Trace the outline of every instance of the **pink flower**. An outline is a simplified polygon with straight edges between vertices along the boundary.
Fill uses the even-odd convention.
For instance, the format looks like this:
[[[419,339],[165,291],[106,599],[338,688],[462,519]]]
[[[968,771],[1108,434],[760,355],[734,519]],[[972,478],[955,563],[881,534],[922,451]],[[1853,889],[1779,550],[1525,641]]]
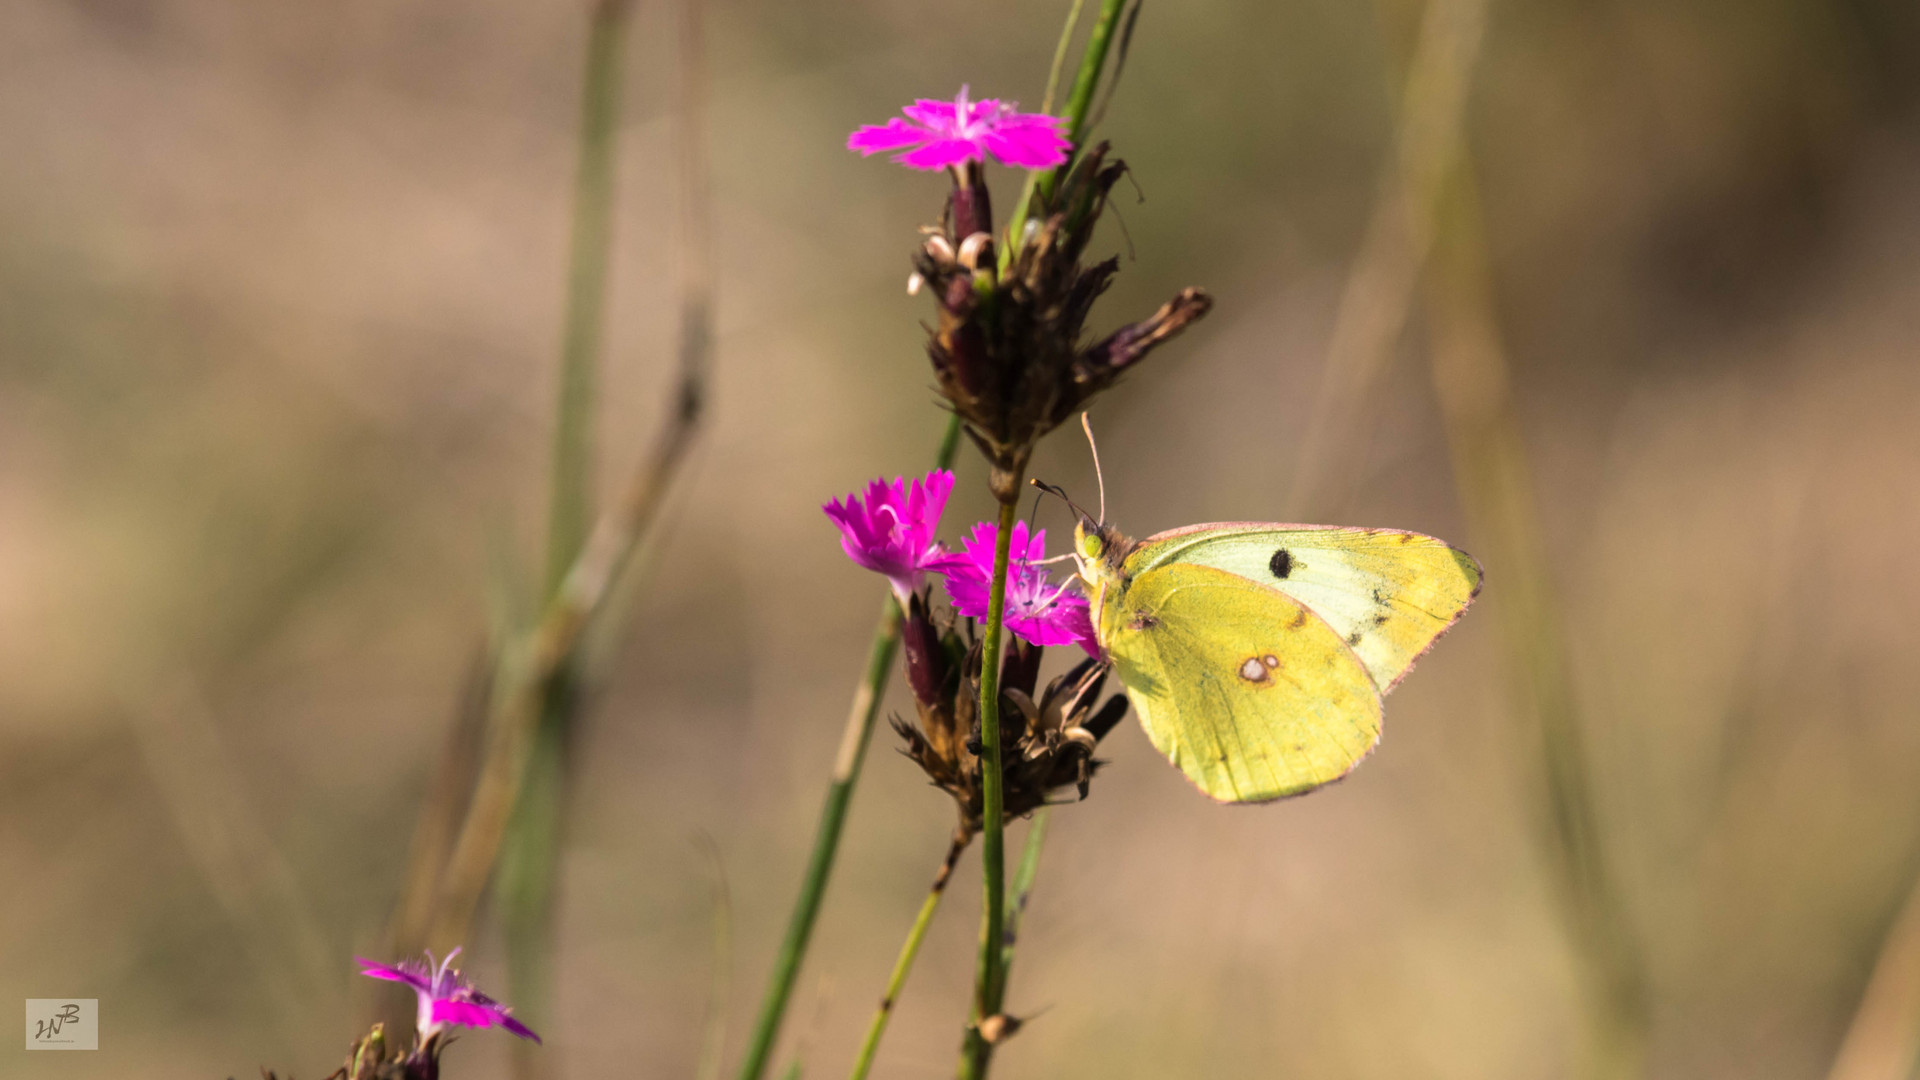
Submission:
[[[1034,532],[1029,540],[1026,522],[1016,522],[1012,532],[1003,623],[1010,631],[1032,644],[1043,646],[1077,644],[1097,659],[1100,653],[1089,615],[1088,600],[1065,585],[1054,587],[1045,569],[1035,565],[1045,558],[1045,529]],[[946,575],[947,590],[954,608],[963,615],[980,620],[989,615],[990,590],[997,526],[981,521],[963,541],[963,552],[944,558],[936,568]]]
[[[965,86],[953,102],[922,99],[902,110],[907,119],[895,118],[882,125],[864,125],[849,136],[847,147],[868,156],[890,150],[905,150],[893,160],[911,168],[935,172],[970,160],[981,161],[990,155],[1005,165],[1029,169],[1049,168],[1066,162],[1071,143],[1064,134],[1065,121],[1048,115],[1016,113],[1014,104],[991,99],[971,103]]]
[[[451,966],[460,949],[455,947],[436,968],[430,952],[424,960],[408,960],[393,968],[359,958],[365,976],[408,984],[417,993],[417,1020],[419,1045],[424,1046],[451,1025],[479,1028],[500,1026],[520,1037],[540,1042],[539,1036],[512,1016],[509,1009],[476,990]]]
[[[954,474],[937,468],[909,486],[901,476],[890,483],[878,478],[867,486],[864,502],[858,493],[828,503],[821,509],[841,528],[843,550],[855,563],[886,576],[903,604],[921,585],[925,572],[946,553],[933,538],[954,483]]]

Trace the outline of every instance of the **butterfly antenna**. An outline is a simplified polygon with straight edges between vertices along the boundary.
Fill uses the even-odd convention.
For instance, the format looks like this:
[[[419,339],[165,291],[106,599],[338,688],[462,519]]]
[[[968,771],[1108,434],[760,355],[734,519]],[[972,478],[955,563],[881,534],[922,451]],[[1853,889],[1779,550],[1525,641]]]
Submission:
[[[1029,530],[1029,536],[1033,535],[1037,517],[1038,507],[1043,493],[1037,492],[1028,516],[1027,522]]]
[[[1105,517],[1105,504],[1104,481],[1097,450],[1097,446],[1090,425],[1088,412],[1083,412],[1081,416],[1082,427],[1088,441],[1095,469],[1099,495],[1099,512],[1098,523],[1104,525]]]
[[[1029,482],[1035,487],[1044,492],[1062,499],[1072,510],[1079,517],[1084,521],[1093,522],[1093,518],[1080,507],[1059,487],[1044,482],[1036,478],[1032,478]]]

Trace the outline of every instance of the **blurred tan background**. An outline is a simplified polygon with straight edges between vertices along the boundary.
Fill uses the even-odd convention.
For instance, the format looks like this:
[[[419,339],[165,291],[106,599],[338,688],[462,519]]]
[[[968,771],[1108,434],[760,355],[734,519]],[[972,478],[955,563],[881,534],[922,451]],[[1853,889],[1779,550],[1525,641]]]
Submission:
[[[488,618],[489,561],[538,566],[585,4],[12,0],[0,20],[0,1002],[65,994],[101,999],[100,1052],[38,1055],[0,1044],[0,1076],[207,1080],[272,1067],[315,1078],[336,1065],[370,999],[350,960],[378,948],[429,769]],[[1920,558],[1920,122],[1920,12],[1902,0],[1514,0],[1493,6],[1467,115],[1504,333],[1610,850],[1652,981],[1652,1077],[1823,1077],[1920,863]],[[937,216],[942,182],[844,152],[846,131],[961,85],[1037,106],[1064,3],[724,2],[707,7],[719,324],[711,417],[588,725],[563,882],[557,1008],[543,1031],[566,1076],[691,1076],[709,983],[707,835],[731,876],[735,1056],[784,921],[882,588],[845,560],[818,505],[874,476],[924,469],[940,427],[905,279],[915,226]],[[1390,700],[1384,745],[1348,782],[1276,807],[1219,808],[1193,792],[1127,721],[1088,803],[1056,812],[1009,1008],[1041,1015],[999,1054],[1000,1077],[1532,1078],[1571,1075],[1581,1035],[1576,979],[1540,843],[1535,743],[1511,709],[1497,620],[1476,610]],[[1199,521],[1308,516],[1469,540],[1427,371],[1418,308],[1359,429],[1335,444],[1344,495],[1306,508],[1286,501],[1339,298],[1380,190],[1417,4],[1149,3],[1105,125],[1148,199],[1118,199],[1135,254],[1095,322],[1135,319],[1187,283],[1212,289],[1219,309],[1096,407],[1113,520],[1137,535]],[[951,810],[879,732],[788,1032],[814,1077],[842,1075],[951,826]],[[642,0],[630,45],[600,462],[610,488],[658,423],[675,341],[671,11]],[[970,852],[880,1055],[878,1077],[949,1075],[968,992],[979,893]],[[450,1077],[505,1077],[505,1037],[482,1033],[449,1051]],[[1064,433],[1041,450],[1035,473],[1090,493],[1085,448]],[[949,537],[987,509],[981,468],[965,453]],[[503,981],[491,930],[468,948],[483,987]]]

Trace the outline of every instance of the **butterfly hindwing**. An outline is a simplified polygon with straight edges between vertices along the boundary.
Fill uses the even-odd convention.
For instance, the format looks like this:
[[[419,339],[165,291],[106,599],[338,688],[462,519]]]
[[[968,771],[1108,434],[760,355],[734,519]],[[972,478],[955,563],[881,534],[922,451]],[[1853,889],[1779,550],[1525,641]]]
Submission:
[[[1381,713],[1375,680],[1334,628],[1297,600],[1243,575],[1215,567],[1177,562],[1131,574],[1119,595],[1107,595],[1100,611],[1099,635],[1154,745],[1210,797],[1227,802],[1257,802],[1303,793],[1346,775],[1378,742]]]
[[[1210,567],[1280,590],[1318,615],[1359,657],[1382,695],[1393,688],[1418,657],[1461,615],[1479,591],[1483,573],[1471,556],[1433,537],[1405,531],[1255,523],[1195,525],[1148,537],[1127,558],[1122,572],[1130,579],[1173,564]]]

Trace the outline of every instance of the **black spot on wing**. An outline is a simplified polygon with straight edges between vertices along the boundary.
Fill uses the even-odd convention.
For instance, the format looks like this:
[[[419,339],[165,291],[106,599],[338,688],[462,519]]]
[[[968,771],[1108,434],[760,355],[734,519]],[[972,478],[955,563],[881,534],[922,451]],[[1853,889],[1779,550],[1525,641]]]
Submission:
[[[1292,571],[1294,562],[1290,552],[1285,547],[1276,550],[1270,560],[1269,565],[1270,572],[1278,579],[1287,579]]]

